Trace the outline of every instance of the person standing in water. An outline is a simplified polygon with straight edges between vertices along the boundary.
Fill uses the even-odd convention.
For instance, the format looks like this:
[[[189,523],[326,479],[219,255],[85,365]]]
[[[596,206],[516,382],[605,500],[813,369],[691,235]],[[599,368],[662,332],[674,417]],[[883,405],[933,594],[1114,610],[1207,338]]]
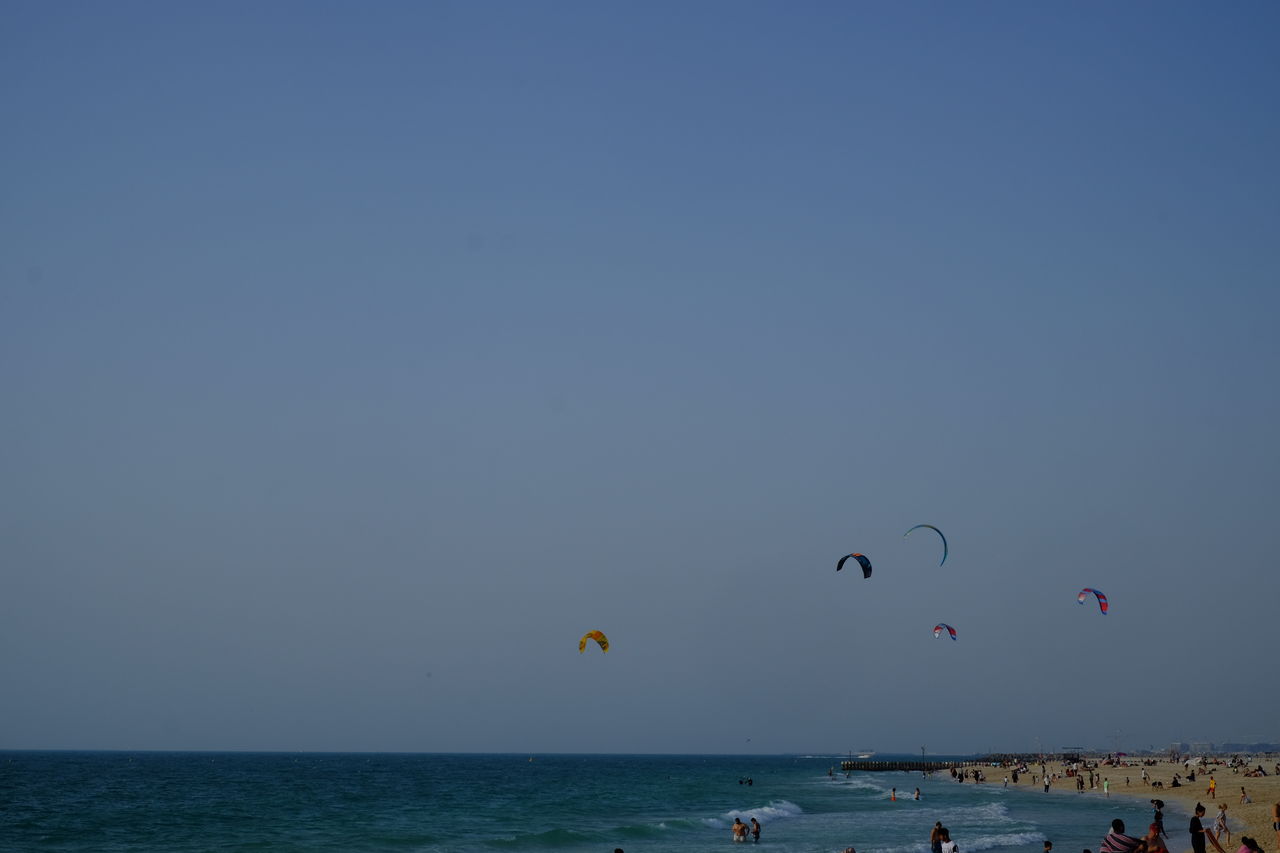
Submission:
[[[751,825],[751,834],[753,838],[753,841],[758,842],[760,837],[761,829],[761,825],[755,817],[752,817],[750,821]]]

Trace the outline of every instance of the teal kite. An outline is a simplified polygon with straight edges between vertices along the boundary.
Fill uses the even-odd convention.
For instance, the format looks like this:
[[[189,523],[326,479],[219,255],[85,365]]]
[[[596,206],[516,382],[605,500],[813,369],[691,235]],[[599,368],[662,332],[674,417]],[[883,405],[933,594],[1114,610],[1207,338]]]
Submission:
[[[939,565],[943,565],[948,555],[948,545],[944,534],[936,527],[929,524],[917,524],[904,533],[904,538],[910,535],[915,529],[926,528],[933,530],[938,534],[942,541],[943,549],[942,559]]]

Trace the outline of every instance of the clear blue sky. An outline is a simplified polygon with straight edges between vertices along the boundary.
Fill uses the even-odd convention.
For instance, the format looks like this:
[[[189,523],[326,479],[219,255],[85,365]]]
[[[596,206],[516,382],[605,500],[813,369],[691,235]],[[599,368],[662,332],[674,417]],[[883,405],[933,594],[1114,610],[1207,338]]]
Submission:
[[[665,752],[1034,749],[1036,742],[1143,748],[1176,740],[1277,740],[1276,642],[1280,392],[1280,8],[1273,3],[4,3],[0,40],[0,392],[0,747]],[[875,562],[872,580],[833,571],[836,558],[856,549]],[[902,532],[922,521],[947,532],[952,556],[939,568],[936,541]],[[613,640],[609,655],[577,653],[578,636],[597,627]],[[1109,616],[1074,602],[1084,585],[1110,595]],[[938,620],[957,626],[959,642],[932,638]]]

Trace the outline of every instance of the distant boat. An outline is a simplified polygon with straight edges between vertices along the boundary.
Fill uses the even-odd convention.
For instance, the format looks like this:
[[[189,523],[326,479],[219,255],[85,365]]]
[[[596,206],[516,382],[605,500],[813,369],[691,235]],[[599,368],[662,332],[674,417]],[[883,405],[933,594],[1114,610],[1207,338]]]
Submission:
[[[857,758],[864,760],[872,758],[876,753],[875,751],[871,750],[865,750],[857,753]]]

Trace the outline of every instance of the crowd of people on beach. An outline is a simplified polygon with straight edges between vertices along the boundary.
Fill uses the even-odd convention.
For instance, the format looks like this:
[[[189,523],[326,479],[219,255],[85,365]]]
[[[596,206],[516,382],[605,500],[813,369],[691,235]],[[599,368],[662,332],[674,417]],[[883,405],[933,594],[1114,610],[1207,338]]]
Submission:
[[[1100,844],[1099,853],[1169,853],[1163,821],[1163,801],[1153,799],[1154,819],[1145,835],[1138,837],[1127,835],[1123,819],[1112,820],[1111,828]],[[1226,819],[1227,805],[1219,804],[1218,815],[1212,828],[1204,825],[1206,808],[1198,802],[1188,828],[1193,853],[1207,853],[1207,844],[1211,844],[1219,853],[1228,853],[1222,846],[1223,839],[1229,845],[1231,835]],[[949,830],[937,821],[931,830],[930,845],[931,853],[959,853],[959,847],[951,838]],[[1237,853],[1266,853],[1255,838],[1242,835]],[[1280,844],[1280,803],[1276,803],[1273,810],[1273,827],[1277,833],[1277,844]],[[1044,843],[1044,853],[1051,853],[1054,845],[1047,839]],[[848,847],[844,853],[854,853],[854,848]],[[1082,853],[1093,853],[1086,848]]]
[[[1147,834],[1139,838],[1126,834],[1124,821],[1118,819],[1112,820],[1112,829],[1103,839],[1098,853],[1168,853],[1169,849],[1164,840],[1167,836],[1163,827],[1162,800],[1152,800],[1155,810],[1155,820],[1149,825]],[[1227,853],[1222,844],[1225,835],[1225,842],[1230,844],[1230,833],[1226,819],[1227,804],[1220,804],[1217,817],[1212,828],[1204,824],[1206,809],[1203,804],[1197,802],[1188,829],[1193,853],[1207,853],[1207,846],[1211,844],[1218,853]],[[1239,849],[1234,853],[1266,853],[1255,838],[1241,835]],[[1280,803],[1276,803],[1273,813],[1273,826],[1277,833],[1277,843],[1280,843]]]

